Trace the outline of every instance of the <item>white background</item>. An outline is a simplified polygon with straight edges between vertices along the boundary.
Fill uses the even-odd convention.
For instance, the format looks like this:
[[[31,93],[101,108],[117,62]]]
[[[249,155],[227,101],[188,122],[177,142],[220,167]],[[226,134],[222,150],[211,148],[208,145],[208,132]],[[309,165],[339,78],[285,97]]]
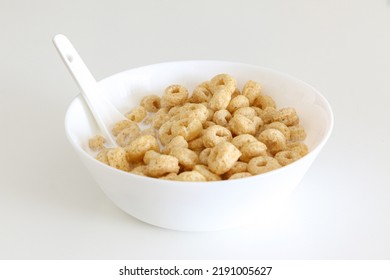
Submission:
[[[148,1],[38,1],[0,0],[0,259],[383,259],[390,259],[390,149],[390,0],[318,1],[300,0],[252,1],[246,0]],[[296,76],[319,89],[332,105],[335,116],[335,126],[331,138],[287,204],[283,215],[272,223],[209,233],[176,232],[147,225],[122,212],[105,197],[73,152],[64,135],[63,121],[66,108],[79,91],[53,48],[51,40],[56,33],[66,34],[72,41],[97,79],[134,67],[160,62],[188,59],[215,59],[241,62],[268,67]]]

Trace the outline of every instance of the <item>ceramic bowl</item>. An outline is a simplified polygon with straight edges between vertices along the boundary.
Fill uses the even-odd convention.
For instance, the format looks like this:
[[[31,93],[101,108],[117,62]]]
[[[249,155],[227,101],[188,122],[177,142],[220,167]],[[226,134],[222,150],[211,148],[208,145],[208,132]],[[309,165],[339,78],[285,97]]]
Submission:
[[[261,83],[263,93],[273,97],[278,107],[294,107],[307,134],[305,142],[310,150],[308,154],[292,164],[264,174],[241,179],[215,182],[185,182],[162,180],[140,176],[115,169],[96,160],[88,147],[88,139],[99,132],[88,108],[81,96],[76,97],[67,110],[65,122],[66,134],[70,143],[90,173],[107,197],[121,209],[135,218],[153,225],[169,229],[191,231],[205,231],[222,229],[259,221],[265,216],[269,216],[278,204],[288,197],[301,180],[329,138],[333,125],[333,115],[330,105],[318,91],[308,84],[290,76],[276,71],[256,66],[238,63],[218,61],[179,61],[146,66],[118,73],[99,82],[107,99],[124,113],[138,104],[143,96],[154,93],[160,95],[167,86],[173,84],[180,84],[188,88],[190,92],[198,83],[210,79],[217,74],[228,73],[237,79],[240,88],[250,79]]]

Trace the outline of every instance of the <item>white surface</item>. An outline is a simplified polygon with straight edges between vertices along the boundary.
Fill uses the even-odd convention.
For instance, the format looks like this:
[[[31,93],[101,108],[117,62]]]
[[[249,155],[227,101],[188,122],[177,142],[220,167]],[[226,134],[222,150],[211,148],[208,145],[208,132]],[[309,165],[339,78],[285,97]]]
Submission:
[[[337,259],[390,259],[390,174],[389,169],[390,69],[390,1],[308,1],[116,1],[60,1],[18,1],[0,0],[0,78],[0,145],[2,149],[0,163],[0,258],[5,259],[128,259],[169,258],[206,259],[210,258]],[[212,233],[188,233],[165,230],[147,225],[132,218],[118,209],[106,198],[86,171],[65,139],[63,124],[65,109],[78,92],[51,43],[52,35],[63,33],[70,37],[97,79],[137,66],[182,59],[216,59],[243,62],[273,68],[300,78],[319,89],[330,102],[335,114],[335,127],[332,137],[301,183],[286,207],[284,218],[269,227],[248,227]]]
[[[208,61],[183,61],[157,64],[133,69],[119,73],[103,80],[100,84],[105,97],[113,104],[120,104],[128,110],[137,106],[143,97],[151,93],[162,93],[167,85],[180,84],[191,90],[198,84],[220,73],[228,73],[237,79],[237,83],[240,89],[247,80],[255,80],[261,83],[263,94],[272,95],[276,103],[282,107],[290,106],[296,109],[308,136],[305,140],[311,152],[300,160],[287,166],[260,176],[254,176],[240,180],[209,182],[181,182],[166,180],[158,180],[119,171],[97,161],[87,144],[90,138],[99,133],[95,128],[96,124],[86,104],[81,97],[72,102],[65,116],[65,131],[74,149],[104,193],[121,209],[140,220],[163,228],[186,231],[207,231],[224,229],[264,220],[281,208],[280,204],[297,186],[329,138],[333,125],[333,115],[328,103],[320,93],[305,83],[275,71],[246,64],[206,60]]]

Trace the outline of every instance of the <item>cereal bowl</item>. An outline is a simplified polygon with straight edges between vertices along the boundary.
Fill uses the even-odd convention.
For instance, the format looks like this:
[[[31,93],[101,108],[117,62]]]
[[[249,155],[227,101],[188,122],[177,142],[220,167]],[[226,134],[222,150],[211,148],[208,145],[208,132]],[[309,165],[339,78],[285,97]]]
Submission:
[[[273,97],[279,107],[294,107],[300,118],[300,122],[305,128],[307,135],[305,142],[309,148],[309,153],[295,162],[278,169],[263,174],[240,179],[208,182],[188,182],[164,180],[141,176],[112,168],[95,159],[88,146],[88,140],[99,132],[91,113],[81,96],[76,97],[67,110],[65,121],[66,134],[70,143],[101,189],[118,207],[135,218],[153,225],[174,230],[195,231],[217,230],[255,222],[272,213],[278,205],[285,200],[301,180],[329,138],[333,125],[333,114],[328,102],[316,89],[301,81],[276,71],[256,66],[238,63],[217,61],[179,61],[146,66],[118,73],[99,82],[105,97],[124,113],[130,108],[137,106],[144,96],[152,93],[160,95],[169,84],[180,84],[191,90],[198,84],[220,73],[228,73],[237,79],[239,88],[248,80],[254,80],[262,84],[262,92]]]

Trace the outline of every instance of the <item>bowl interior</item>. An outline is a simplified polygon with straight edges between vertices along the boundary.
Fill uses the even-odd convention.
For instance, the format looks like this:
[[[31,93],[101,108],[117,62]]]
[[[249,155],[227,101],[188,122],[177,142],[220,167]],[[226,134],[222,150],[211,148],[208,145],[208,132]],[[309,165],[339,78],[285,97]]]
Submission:
[[[134,107],[138,105],[143,96],[150,94],[156,94],[161,96],[165,88],[172,84],[180,84],[184,86],[191,92],[197,84],[210,79],[217,74],[227,73],[236,78],[240,90],[247,80],[254,80],[262,84],[262,92],[273,97],[278,107],[295,107],[300,118],[300,122],[304,127],[307,133],[306,143],[311,151],[324,144],[328,137],[333,125],[333,116],[329,104],[319,92],[307,84],[294,78],[276,71],[256,66],[237,63],[214,61],[182,61],[146,66],[122,72],[109,77],[99,82],[103,90],[105,97],[117,107],[119,111],[125,113]],[[75,146],[92,155],[88,145],[88,138],[100,133],[89,110],[82,98],[78,97],[73,101],[68,110],[65,124],[68,137]]]

